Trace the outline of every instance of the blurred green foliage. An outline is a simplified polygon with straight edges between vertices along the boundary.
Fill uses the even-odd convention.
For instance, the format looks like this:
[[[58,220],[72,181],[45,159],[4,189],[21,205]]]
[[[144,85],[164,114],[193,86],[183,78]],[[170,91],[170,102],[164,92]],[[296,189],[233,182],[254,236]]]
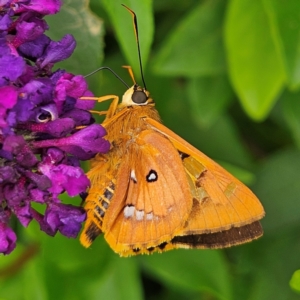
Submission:
[[[128,258],[120,258],[112,252],[101,236],[89,249],[84,249],[77,240],[69,240],[59,235],[54,238],[49,237],[39,231],[37,224],[33,223],[25,230],[16,224],[19,238],[17,249],[11,255],[0,258],[0,300],[89,299],[230,299],[264,300],[273,299],[299,299],[300,227],[300,12],[299,0],[282,1],[278,0],[201,0],[172,1],[146,0],[91,0],[90,5],[86,2],[66,0],[62,10],[58,15],[49,17],[50,36],[58,40],[66,33],[74,33],[78,43],[75,54],[60,66],[76,74],[86,74],[102,66],[109,66],[130,84],[130,79],[126,71],[120,67],[129,63],[133,67],[137,78],[140,82],[137,51],[130,14],[119,4],[124,3],[136,12],[138,19],[141,48],[147,86],[156,102],[157,107],[166,125],[211,157],[221,163],[236,176],[245,181],[261,199],[266,211],[266,216],[262,222],[265,232],[263,238],[248,244],[224,250],[176,250],[160,254]],[[102,71],[88,78],[91,89],[96,95],[115,94],[121,96],[126,89],[110,72]]]

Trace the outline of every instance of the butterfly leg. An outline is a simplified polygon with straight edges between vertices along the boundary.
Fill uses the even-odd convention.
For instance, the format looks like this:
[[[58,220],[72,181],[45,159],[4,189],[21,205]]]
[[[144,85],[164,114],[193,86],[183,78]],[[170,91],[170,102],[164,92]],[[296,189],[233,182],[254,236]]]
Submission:
[[[100,115],[106,115],[106,119],[110,118],[111,117],[115,114],[116,109],[118,105],[119,99],[119,97],[115,95],[105,95],[107,96],[97,97],[82,97],[79,99],[84,100],[95,100],[100,103],[103,102],[110,100],[112,100],[112,102],[108,110],[109,111],[101,111],[99,112],[95,111],[91,111],[92,113],[96,113]]]

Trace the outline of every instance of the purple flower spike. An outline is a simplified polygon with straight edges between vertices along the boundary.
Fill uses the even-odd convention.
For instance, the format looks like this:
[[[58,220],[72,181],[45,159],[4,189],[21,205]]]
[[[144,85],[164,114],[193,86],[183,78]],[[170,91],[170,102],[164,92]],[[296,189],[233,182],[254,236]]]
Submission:
[[[96,102],[80,100],[82,96],[93,97],[82,75],[74,75],[60,69],[52,71],[54,64],[69,57],[74,50],[76,43],[72,35],[67,35],[57,42],[53,41],[45,35],[48,25],[43,19],[44,15],[56,13],[62,3],[58,0],[0,0],[0,192],[0,253],[9,254],[16,246],[16,235],[9,225],[11,216],[15,215],[21,224],[26,228],[33,219],[39,223],[42,231],[52,236],[59,232],[68,237],[76,237],[87,215],[83,208],[61,203],[59,196],[65,192],[71,197],[84,194],[91,183],[80,166],[80,160],[90,159],[98,153],[109,151],[110,144],[103,138],[106,133],[102,126],[93,124],[94,120],[90,111]],[[37,212],[32,206],[33,201],[47,207],[44,214]]]

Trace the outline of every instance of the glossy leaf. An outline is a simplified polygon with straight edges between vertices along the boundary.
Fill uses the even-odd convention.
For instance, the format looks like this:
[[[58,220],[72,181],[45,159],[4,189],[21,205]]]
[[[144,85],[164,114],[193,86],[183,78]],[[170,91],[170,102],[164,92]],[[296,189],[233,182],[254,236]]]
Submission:
[[[291,89],[295,89],[299,88],[300,84],[300,23],[299,0],[291,0],[284,2],[280,0],[266,0],[269,8],[272,15],[272,21],[274,28],[277,32],[276,36],[278,36],[278,43],[281,49],[285,67],[285,72],[286,70],[288,84]]]
[[[299,217],[300,205],[299,197],[300,191],[299,179],[300,159],[300,150],[291,149],[285,151],[279,152],[268,159],[257,174],[257,180],[253,188],[259,198],[262,202],[265,208],[266,216],[262,221],[266,233],[275,234],[280,229],[285,229],[292,226],[300,226],[300,221]]]
[[[229,281],[227,266],[223,256],[220,251],[202,250],[177,250],[165,253],[162,255],[156,254],[143,258],[143,264],[147,271],[148,272],[158,278],[166,284],[170,285],[177,289],[185,289],[197,291],[205,291],[213,295],[219,299],[230,299],[231,292],[230,287],[230,279]],[[215,274],[219,274],[216,278]]]
[[[296,268],[294,263],[298,261],[300,248],[300,240],[296,238],[298,234],[298,228],[283,227],[272,235],[266,231],[263,237],[256,241],[237,247],[228,249],[227,253],[229,257],[239,257],[235,262],[236,281],[234,287],[235,295],[234,299],[260,300],[273,299],[284,299],[295,300],[299,299],[299,294],[297,294],[290,288],[289,283],[292,275]],[[240,254],[232,256],[235,252]]]
[[[225,31],[225,36],[227,52],[229,73],[234,88],[245,110],[249,116],[256,120],[260,120],[265,119],[276,101],[285,81],[285,71],[283,65],[283,59],[278,44],[278,36],[272,25],[270,18],[272,13],[269,8],[264,2],[269,0],[260,1],[242,0],[231,0],[227,12]]]
[[[144,67],[145,69],[148,58],[153,37],[154,29],[152,10],[152,1],[148,0],[141,1],[137,0],[118,0],[114,1],[106,0],[101,0],[101,2],[106,11],[109,16],[114,28],[115,32],[128,64],[132,66],[136,77],[140,78],[140,69],[138,61],[137,43],[136,43],[134,31],[132,23],[132,15],[120,4],[124,4],[136,13],[138,22],[138,28],[143,68]]]
[[[201,127],[206,128],[213,124],[217,119],[224,111],[230,102],[233,96],[233,92],[228,81],[226,77],[221,75],[222,76],[208,77],[201,77],[190,79],[188,82],[188,99],[191,109],[192,116],[194,121]]]
[[[47,21],[51,29],[52,30],[46,33],[53,39],[58,40],[62,38],[67,33],[71,34],[75,37],[77,44],[76,48],[72,56],[72,60],[67,60],[55,66],[63,68],[76,74],[87,74],[93,71],[98,67],[100,67],[103,59],[103,25],[100,19],[95,16],[89,9],[87,0],[83,1],[76,0],[71,2],[65,2],[60,11],[59,14],[47,17]]]
[[[124,259],[117,257],[115,258],[108,267],[105,272],[103,276],[88,285],[88,294],[92,296],[89,297],[90,300],[96,299],[94,300],[101,299],[103,296],[107,299],[121,300],[125,299],[138,300],[143,299],[143,295],[141,286],[141,282],[139,276],[139,272],[136,259]]]
[[[291,288],[297,292],[300,293],[300,270],[298,270],[294,272],[291,279],[289,285],[290,283]]]
[[[291,131],[298,148],[300,148],[300,100],[300,94],[299,92],[295,93],[292,93],[287,91],[283,94],[282,99],[282,105],[285,119]]]
[[[226,2],[222,0],[211,0],[202,2],[192,9],[177,25],[163,45],[153,63],[154,72],[158,74],[169,75],[175,75],[194,76],[218,74],[224,72],[225,68],[225,60],[221,28]]]

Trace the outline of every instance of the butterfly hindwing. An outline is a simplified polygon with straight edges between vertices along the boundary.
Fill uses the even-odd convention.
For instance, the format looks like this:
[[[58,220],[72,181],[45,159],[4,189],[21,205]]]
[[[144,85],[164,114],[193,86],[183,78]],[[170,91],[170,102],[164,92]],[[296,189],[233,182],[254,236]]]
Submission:
[[[154,247],[166,241],[170,241],[183,227],[191,211],[192,205],[192,197],[185,170],[178,153],[170,141],[161,134],[152,130],[144,130],[135,138],[135,142],[130,145],[128,149],[128,154],[122,161],[117,177],[117,183],[115,191],[114,199],[107,210],[103,225],[103,231],[108,242],[113,248],[117,252],[121,254],[134,249],[144,249]]]

